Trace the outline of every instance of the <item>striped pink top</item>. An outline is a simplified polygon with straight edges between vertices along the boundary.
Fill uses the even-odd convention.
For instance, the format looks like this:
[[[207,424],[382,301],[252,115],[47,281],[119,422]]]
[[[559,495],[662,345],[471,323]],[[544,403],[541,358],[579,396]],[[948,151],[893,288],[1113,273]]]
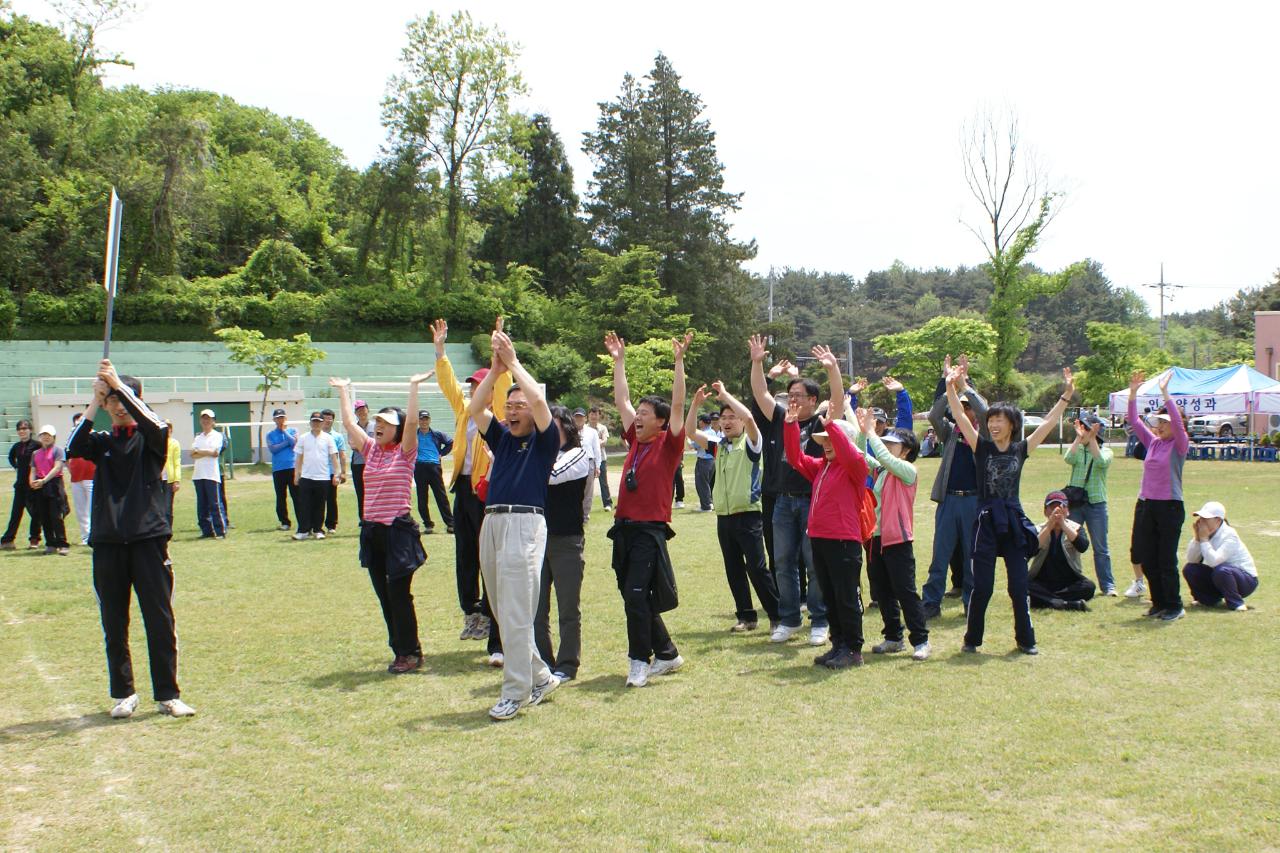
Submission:
[[[364,520],[381,524],[391,524],[395,518],[408,514],[412,489],[416,454],[406,456],[399,445],[389,445],[384,448],[371,439],[366,443],[363,453],[365,460],[364,477]]]

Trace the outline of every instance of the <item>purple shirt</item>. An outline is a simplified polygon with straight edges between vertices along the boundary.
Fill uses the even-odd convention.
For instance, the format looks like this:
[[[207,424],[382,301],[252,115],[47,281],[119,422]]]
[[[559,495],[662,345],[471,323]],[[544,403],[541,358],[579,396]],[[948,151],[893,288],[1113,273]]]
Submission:
[[[1148,500],[1183,500],[1182,481],[1183,466],[1189,449],[1189,437],[1184,427],[1181,413],[1176,405],[1171,404],[1167,406],[1174,438],[1167,440],[1157,438],[1138,414],[1136,396],[1131,394],[1128,406],[1128,418],[1136,436],[1147,450],[1138,498]]]

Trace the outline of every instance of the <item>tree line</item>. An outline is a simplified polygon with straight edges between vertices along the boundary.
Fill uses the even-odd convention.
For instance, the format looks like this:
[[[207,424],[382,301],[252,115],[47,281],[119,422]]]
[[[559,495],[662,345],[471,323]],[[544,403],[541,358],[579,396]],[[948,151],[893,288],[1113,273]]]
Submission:
[[[644,76],[626,75],[580,142],[594,168],[585,198],[579,198],[563,141],[546,115],[523,115],[512,104],[525,91],[515,47],[503,33],[462,13],[413,20],[381,106],[387,141],[376,161],[358,170],[308,124],[207,91],[104,86],[103,69],[128,60],[100,51],[98,29],[130,8],[124,0],[77,4],[78,13],[52,25],[10,12],[0,0],[0,333],[47,337],[85,336],[102,320],[101,264],[107,194],[114,185],[126,204],[116,318],[126,336],[210,338],[220,328],[240,326],[282,336],[309,330],[319,339],[420,337],[428,319],[446,315],[454,328],[479,333],[501,312],[554,391],[581,393],[606,372],[597,354],[604,330],[612,328],[653,355],[652,371],[636,366],[639,384],[661,385],[664,341],[687,327],[700,332],[689,362],[698,375],[741,382],[745,334],[758,328],[774,336],[777,354],[803,354],[817,341],[837,347],[852,338],[855,371],[891,372],[937,344],[970,348],[996,385],[1029,401],[1049,385],[1038,376],[1095,353],[1094,323],[1128,329],[1143,337],[1124,358],[1174,359],[1185,342],[1221,361],[1233,358],[1245,330],[1223,309],[1221,324],[1190,317],[1162,355],[1149,346],[1151,319],[1139,298],[1110,284],[1095,260],[1050,275],[1028,262],[1047,207],[1004,225],[983,266],[918,271],[899,264],[861,277],[792,268],[755,276],[744,269],[757,247],[732,237],[729,220],[743,196],[726,187],[715,138],[700,101],[661,52]],[[774,322],[764,316],[771,284]],[[1032,201],[1053,202],[1037,187]]]

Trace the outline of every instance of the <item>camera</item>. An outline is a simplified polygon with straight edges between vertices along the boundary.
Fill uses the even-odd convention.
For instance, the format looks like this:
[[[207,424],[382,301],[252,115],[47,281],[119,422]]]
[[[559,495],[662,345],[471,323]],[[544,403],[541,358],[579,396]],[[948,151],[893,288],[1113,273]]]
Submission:
[[[626,471],[625,481],[625,485],[628,491],[635,492],[638,488],[638,481],[636,477],[634,469]]]

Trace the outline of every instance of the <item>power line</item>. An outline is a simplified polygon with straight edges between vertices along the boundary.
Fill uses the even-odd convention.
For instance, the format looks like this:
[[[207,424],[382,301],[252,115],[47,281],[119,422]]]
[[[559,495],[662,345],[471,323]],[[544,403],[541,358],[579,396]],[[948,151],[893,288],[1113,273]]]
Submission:
[[[1144,287],[1159,289],[1160,297],[1159,347],[1163,350],[1165,346],[1165,337],[1167,326],[1167,322],[1165,314],[1165,290],[1168,289],[1172,290],[1184,288],[1186,286],[1165,283],[1163,273],[1163,263],[1160,264],[1160,281],[1155,284],[1145,284]],[[1173,298],[1172,294],[1168,298],[1171,302]]]

